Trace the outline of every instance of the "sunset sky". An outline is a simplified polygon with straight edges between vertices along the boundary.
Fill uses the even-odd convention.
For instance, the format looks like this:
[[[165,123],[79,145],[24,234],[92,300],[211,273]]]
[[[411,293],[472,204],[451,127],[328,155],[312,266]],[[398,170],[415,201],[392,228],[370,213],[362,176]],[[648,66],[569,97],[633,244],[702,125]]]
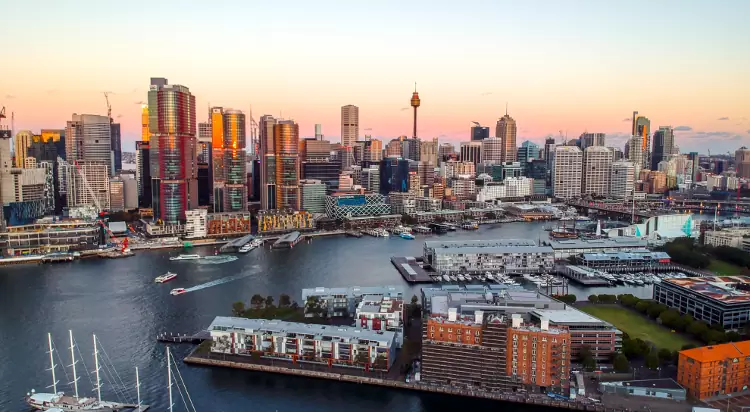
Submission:
[[[255,119],[266,113],[296,120],[304,137],[314,135],[314,123],[322,123],[325,137],[337,142],[340,135],[340,107],[349,103],[360,107],[360,132],[384,139],[410,134],[412,119],[409,102],[415,81],[421,98],[418,129],[420,138],[440,137],[441,142],[468,140],[472,120],[492,128],[507,104],[518,125],[518,144],[527,139],[541,143],[546,135],[577,137],[584,131],[608,133],[607,145],[623,146],[634,109],[651,119],[652,130],[661,125],[679,126],[676,143],[682,151],[725,153],[750,142],[750,1],[633,0],[626,2],[604,1],[308,1],[143,1],[111,2],[75,0],[64,2],[27,0],[2,7],[2,70],[0,76],[0,105],[15,113],[15,129],[63,128],[73,113],[107,114],[103,91],[110,91],[114,117],[123,125],[123,150],[132,151],[140,133],[140,102],[145,101],[150,77],[167,77],[170,83],[188,86],[198,101],[198,121],[206,121],[208,104],[248,111],[251,105]]]

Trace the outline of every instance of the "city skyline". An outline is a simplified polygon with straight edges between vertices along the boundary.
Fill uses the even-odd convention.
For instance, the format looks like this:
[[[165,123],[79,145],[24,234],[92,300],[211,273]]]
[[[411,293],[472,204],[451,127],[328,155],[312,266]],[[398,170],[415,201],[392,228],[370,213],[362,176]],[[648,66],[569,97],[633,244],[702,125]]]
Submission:
[[[750,9],[748,3],[728,1],[706,7],[688,7],[683,3],[667,1],[656,4],[637,2],[625,10],[591,2],[577,9],[551,4],[541,8],[532,3],[515,5],[474,2],[475,6],[457,10],[440,3],[425,11],[421,3],[400,5],[398,14],[389,6],[355,5],[343,12],[333,3],[285,5],[283,28],[273,27],[283,19],[273,16],[282,6],[236,4],[238,13],[213,20],[210,9],[186,8],[167,2],[145,6],[154,12],[144,15],[103,5],[42,11],[27,3],[8,11],[9,29],[16,39],[4,50],[12,61],[73,60],[78,54],[68,45],[83,42],[102,47],[95,60],[79,66],[62,65],[52,72],[45,64],[9,65],[0,83],[2,105],[15,114],[15,130],[61,128],[73,113],[106,114],[104,91],[110,92],[114,120],[122,125],[123,149],[132,152],[140,134],[140,105],[146,93],[144,79],[159,76],[176,79],[192,88],[199,114],[210,105],[236,108],[248,114],[251,104],[256,119],[265,114],[292,119],[300,125],[300,137],[314,136],[314,124],[322,124],[328,140],[339,142],[340,106],[350,104],[360,107],[360,133],[386,140],[411,133],[413,114],[408,102],[416,80],[421,100],[417,136],[454,142],[467,141],[472,121],[491,126],[505,113],[505,104],[518,125],[517,143],[528,139],[540,145],[548,134],[559,140],[559,130],[572,139],[584,132],[606,133],[608,145],[623,147],[629,134],[633,110],[650,119],[652,132],[667,124],[675,128],[675,145],[686,151],[722,153],[750,143],[750,110],[743,100],[750,88],[741,75],[750,60],[738,52],[750,39],[741,19]],[[219,67],[198,57],[209,44],[218,56],[236,54],[235,44],[213,42],[217,31],[246,43],[247,51],[273,41],[263,64],[257,64],[253,52],[233,61],[232,67]],[[103,35],[92,38],[87,31],[67,30],[52,38],[15,27],[31,17],[40,24],[53,24],[59,18],[68,22],[107,21]],[[201,22],[175,45],[180,53],[167,53],[145,47],[153,37],[164,37],[184,21]],[[455,20],[470,21],[479,9],[483,15],[498,13],[512,19],[512,24],[465,26],[459,30],[437,30],[445,25],[456,26]],[[646,9],[653,15],[671,16],[639,32],[630,30],[630,23]],[[502,65],[491,53],[496,44],[503,44],[504,57],[511,56],[514,64]],[[588,22],[584,25],[559,28],[559,23],[572,16]],[[244,17],[260,14],[272,17],[252,25],[240,24]],[[476,56],[486,56],[486,62],[466,66]],[[296,62],[318,59],[320,64],[302,66]],[[633,65],[634,54],[649,64]],[[366,21],[350,18],[365,13],[370,17]],[[167,13],[179,15],[180,19],[161,19]],[[382,21],[401,30],[385,30]],[[721,15],[721,24],[706,16]],[[355,45],[342,57],[341,48]],[[410,64],[394,64],[394,60],[408,60]]]

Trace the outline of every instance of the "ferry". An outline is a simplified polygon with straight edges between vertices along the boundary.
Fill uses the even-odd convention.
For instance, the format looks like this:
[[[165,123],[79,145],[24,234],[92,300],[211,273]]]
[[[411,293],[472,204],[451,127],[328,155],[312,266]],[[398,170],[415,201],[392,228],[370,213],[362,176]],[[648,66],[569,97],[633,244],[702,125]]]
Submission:
[[[175,296],[178,295],[183,294],[187,292],[186,289],[182,288],[177,288],[172,290],[171,290],[170,294]]]
[[[410,234],[412,233],[405,232],[401,232],[399,236],[404,239],[413,240],[415,239],[414,235]]]
[[[185,260],[197,260],[201,259],[201,256],[196,254],[190,254],[186,255],[181,255],[173,257],[170,257],[171,262],[172,261]]]
[[[248,243],[239,248],[238,252],[241,253],[247,253],[251,251],[257,247],[252,243]]]
[[[156,277],[155,280],[156,283],[165,283],[177,277],[177,274],[171,272],[167,272],[166,274]]]

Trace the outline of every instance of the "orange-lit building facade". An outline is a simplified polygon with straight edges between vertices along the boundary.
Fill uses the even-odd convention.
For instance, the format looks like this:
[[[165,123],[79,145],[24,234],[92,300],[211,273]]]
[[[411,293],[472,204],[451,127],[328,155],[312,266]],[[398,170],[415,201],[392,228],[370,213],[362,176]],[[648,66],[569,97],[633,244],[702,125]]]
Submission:
[[[467,324],[456,322],[446,322],[441,318],[428,319],[427,326],[427,332],[430,339],[438,342],[461,343],[470,345],[474,344],[479,345],[482,341],[482,324]]]
[[[286,121],[280,121],[273,126],[275,155],[276,208],[281,209],[287,209],[300,210],[300,204],[301,200],[299,183],[300,177],[300,161],[298,152],[299,148],[299,126],[294,121],[288,120]]]
[[[251,233],[251,214],[248,212],[230,212],[228,213],[212,213],[208,214],[206,219],[207,231],[208,236],[212,236],[239,235]]]
[[[224,155],[224,175],[225,179],[224,200],[224,206],[223,210],[227,212],[247,210],[247,189],[246,182],[247,178],[246,155],[246,128],[245,115],[241,111],[228,109],[224,112],[223,121],[224,141],[223,139]]]
[[[149,125],[149,107],[146,105],[142,105],[141,126],[142,124],[141,139],[144,142],[149,142],[150,138]]]
[[[743,341],[684,350],[679,352],[678,363],[677,382],[687,389],[689,395],[699,399],[703,399],[747,390],[750,385],[750,341]]]
[[[564,328],[551,328],[543,321],[541,326],[512,326],[508,329],[506,371],[510,377],[517,379],[525,385],[530,385],[548,388],[569,388],[569,378],[571,353],[570,349],[571,341],[569,331]]]

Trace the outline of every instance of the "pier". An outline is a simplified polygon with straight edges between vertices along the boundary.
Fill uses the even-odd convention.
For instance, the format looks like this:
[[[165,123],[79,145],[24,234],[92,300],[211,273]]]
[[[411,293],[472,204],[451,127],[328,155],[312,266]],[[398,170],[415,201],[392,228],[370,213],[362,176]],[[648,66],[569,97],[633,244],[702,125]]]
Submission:
[[[167,343],[185,343],[198,344],[206,340],[212,339],[208,331],[200,331],[193,334],[174,334],[165,332],[160,334],[156,337],[158,342]]]
[[[535,397],[522,393],[508,393],[466,389],[445,386],[422,384],[418,382],[408,383],[399,380],[332,372],[324,372],[289,366],[281,366],[258,364],[245,361],[238,356],[226,356],[210,354],[198,354],[195,350],[184,359],[185,363],[195,365],[214,366],[262,372],[282,374],[360,384],[366,384],[397,389],[445,394],[525,404],[587,411],[606,412],[622,412],[626,409],[619,407],[615,408],[602,405],[554,399],[544,396]]]
[[[219,250],[220,253],[229,253],[236,252],[239,248],[248,243],[254,239],[254,235],[247,235],[242,237],[232,240],[222,246]]]
[[[272,246],[273,249],[292,248],[304,238],[299,232],[295,231],[287,234],[279,238]]]
[[[422,258],[406,257],[391,257],[391,262],[396,268],[405,280],[409,283],[432,283],[434,282],[427,271],[418,263],[422,261]]]

